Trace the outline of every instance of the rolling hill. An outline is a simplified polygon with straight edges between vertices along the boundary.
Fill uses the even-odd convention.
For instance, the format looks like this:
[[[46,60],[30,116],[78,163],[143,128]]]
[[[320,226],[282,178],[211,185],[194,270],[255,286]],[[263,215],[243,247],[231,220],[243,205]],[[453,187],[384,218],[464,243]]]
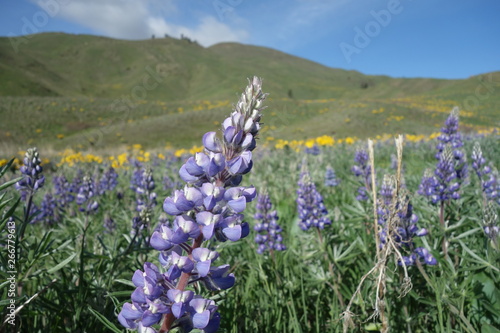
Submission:
[[[224,43],[205,48],[187,39],[161,38],[138,41],[126,41],[94,36],[45,33],[25,37],[25,43],[18,44],[17,53],[9,38],[0,38],[0,139],[8,151],[43,140],[43,144],[58,150],[66,146],[75,148],[90,137],[96,137],[103,148],[139,142],[147,147],[162,147],[166,144],[185,145],[197,143],[202,131],[212,129],[230,110],[230,105],[236,101],[247,77],[256,75],[264,78],[264,90],[270,93],[268,115],[264,118],[267,126],[265,134],[269,136],[290,139],[321,135],[352,136],[365,137],[383,133],[409,132],[414,133],[432,133],[455,104],[464,109],[465,130],[497,126],[500,113],[500,72],[489,73],[462,80],[449,80],[418,78],[393,78],[385,76],[368,76],[358,72],[331,68],[268,48],[234,43]]]

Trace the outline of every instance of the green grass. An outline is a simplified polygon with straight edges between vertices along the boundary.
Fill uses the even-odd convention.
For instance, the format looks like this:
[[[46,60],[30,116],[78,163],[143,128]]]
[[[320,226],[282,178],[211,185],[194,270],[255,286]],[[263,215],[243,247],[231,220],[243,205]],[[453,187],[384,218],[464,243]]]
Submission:
[[[46,33],[27,37],[27,43],[19,44],[19,52],[15,53],[8,38],[0,38],[1,75],[0,90],[0,138],[3,158],[34,144],[47,151],[69,148],[81,150],[116,150],[125,145],[138,143],[150,149],[162,149],[167,142],[176,147],[187,147],[199,143],[196,133],[213,128],[213,123],[231,111],[230,103],[243,86],[241,79],[255,75],[263,77],[265,90],[270,92],[263,135],[288,140],[330,135],[340,138],[350,136],[365,138],[385,133],[429,134],[438,130],[452,106],[459,105],[464,112],[461,122],[464,132],[499,125],[500,105],[500,72],[486,74],[464,80],[411,79],[364,75],[359,72],[330,68],[268,48],[232,43],[224,43],[205,48],[193,43],[171,38],[137,41],[125,41],[93,36]],[[226,105],[208,109],[204,101],[210,101],[214,105],[219,101],[226,101]],[[152,74],[158,67],[160,83],[156,82]],[[381,113],[371,113],[382,107],[386,110]],[[180,106],[184,109],[182,115],[177,111]],[[404,121],[394,120],[402,116]]]
[[[354,199],[359,182],[350,171],[356,146],[341,146],[323,148],[320,156],[306,155],[288,150],[269,150],[257,148],[254,168],[243,183],[255,185],[259,190],[266,187],[280,218],[286,251],[263,256],[257,254],[252,234],[243,240],[233,243],[215,243],[221,254],[218,264],[229,263],[238,280],[231,290],[205,294],[216,300],[222,317],[221,332],[342,332],[341,314],[361,279],[375,264],[375,241],[371,233],[372,209],[369,202],[359,203]],[[19,256],[17,260],[18,305],[23,304],[33,295],[38,295],[21,310],[18,323],[25,331],[78,332],[91,331],[108,332],[114,326],[123,331],[115,318],[123,302],[128,301],[133,288],[127,283],[136,269],[141,269],[144,261],[157,262],[157,253],[141,244],[132,242],[129,233],[134,210],[134,194],[129,188],[130,170],[119,170],[120,180],[117,190],[97,198],[100,206],[97,214],[88,216],[79,212],[73,202],[57,225],[27,224],[23,239],[19,241]],[[480,186],[473,172],[459,202],[453,202],[445,209],[450,229],[442,230],[439,225],[437,208],[415,193],[424,169],[434,165],[434,142],[406,145],[403,154],[406,184],[419,219],[419,226],[429,229],[429,235],[416,240],[418,246],[427,246],[440,263],[436,266],[425,266],[431,285],[414,266],[409,271],[413,286],[408,295],[400,298],[402,271],[395,263],[395,258],[389,259],[386,285],[387,315],[392,331],[405,331],[466,332],[494,332],[500,323],[498,286],[500,253],[487,241],[481,227],[483,214]],[[306,158],[312,177],[323,197],[333,223],[322,231],[322,243],[314,231],[305,232],[298,229],[295,195],[301,162]],[[356,315],[354,332],[373,332],[379,319],[369,319],[373,312],[374,284],[370,277],[361,289],[361,298],[355,300],[352,310]],[[394,173],[390,168],[390,155],[396,151],[391,141],[375,146],[375,164],[379,181],[387,173]],[[172,162],[153,166],[159,201],[171,194],[171,189],[164,190],[160,184],[165,173],[175,180],[180,161]],[[492,165],[500,165],[498,136],[477,138],[481,143],[484,155]],[[332,165],[341,181],[337,188],[323,187],[325,165]],[[113,234],[104,233],[103,222],[105,216],[111,216],[118,225]],[[451,260],[445,260],[441,251],[441,241],[444,235],[450,240]],[[35,203],[40,204],[43,193],[50,190],[52,175],[48,172],[46,186],[35,196]],[[99,175],[103,170],[100,165],[81,165],[86,173]],[[76,168],[62,167],[57,171],[71,179],[75,176]],[[17,231],[23,223],[21,203],[15,210]],[[246,220],[253,225],[254,203],[245,212]],[[155,226],[162,210],[159,204],[155,209],[151,227]],[[344,303],[343,307],[332,289],[331,285],[338,285]],[[6,207],[12,207],[19,194],[8,191],[5,198],[13,197]],[[470,157],[473,141],[466,141],[465,150]],[[5,268],[6,252],[1,251],[0,258]],[[2,288],[2,299],[6,300],[7,288]],[[122,200],[115,197],[118,190],[124,194]],[[3,228],[7,214],[1,218]]]

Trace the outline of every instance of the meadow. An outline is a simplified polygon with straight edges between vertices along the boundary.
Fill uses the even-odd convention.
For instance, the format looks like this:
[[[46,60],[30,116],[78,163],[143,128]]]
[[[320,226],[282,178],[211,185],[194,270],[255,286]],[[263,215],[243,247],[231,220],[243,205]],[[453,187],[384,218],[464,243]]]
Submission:
[[[274,137],[271,119],[251,156],[244,152],[253,150],[253,144],[231,132],[221,112],[230,102],[206,102],[202,125],[188,130],[184,145],[199,141],[205,131],[223,127],[220,142],[204,136],[204,148],[148,150],[137,142],[116,155],[70,151],[45,157],[43,151],[27,150],[27,159],[3,160],[0,202],[2,232],[0,259],[2,266],[2,332],[124,332],[123,324],[132,327],[152,320],[141,329],[149,333],[160,329],[158,313],[165,315],[173,332],[193,329],[211,333],[220,322],[219,332],[498,332],[500,328],[500,259],[498,220],[500,147],[495,129],[480,133],[471,129],[461,134],[458,115],[447,108],[428,121],[441,123],[440,129],[433,126],[422,134],[408,133],[395,143],[395,136],[373,133],[373,142],[344,134],[338,139],[332,135],[301,137],[280,128]],[[274,112],[247,101],[236,104],[246,119],[252,118],[253,125],[228,118],[250,140],[258,134],[260,117],[251,112],[258,109],[265,124]],[[215,206],[203,200],[204,209],[190,201],[202,182],[224,187],[230,195],[218,198],[215,190],[203,198],[219,202]],[[233,219],[215,222],[214,232],[200,222],[193,232],[186,221],[208,211]],[[312,104],[316,113],[334,113],[338,100],[315,100],[301,104],[300,109]],[[269,232],[272,220],[280,226],[256,245],[257,227]],[[196,264],[194,270],[171,260],[182,253]],[[155,296],[159,287],[174,290],[173,281],[184,294]],[[299,112],[290,124],[302,122],[301,128],[308,128],[308,116]],[[48,99],[43,109],[50,119],[51,107],[70,108]],[[155,112],[164,112],[162,104],[144,108],[154,123]],[[44,124],[29,124],[35,132],[12,128],[13,136],[36,132]],[[207,300],[200,311],[195,308],[191,292]],[[59,133],[62,141],[69,135],[56,127],[36,134]],[[197,260],[202,240],[210,259]],[[373,117],[389,113],[382,104],[372,110]],[[167,228],[183,229],[177,244]],[[210,159],[210,169],[198,171],[205,155]],[[145,262],[161,267],[161,284],[156,271]],[[267,193],[271,206],[255,196]],[[180,105],[172,108],[182,124]],[[190,286],[179,286],[184,276],[191,281]],[[202,266],[217,259],[217,268]],[[159,299],[169,305],[167,311],[159,305]],[[404,123],[407,119],[402,116],[391,121]],[[40,116],[39,122],[57,123]],[[220,154],[226,154],[226,164],[220,162]],[[344,114],[337,121],[349,124]],[[423,179],[438,183],[430,187]],[[39,141],[27,136],[33,146]]]

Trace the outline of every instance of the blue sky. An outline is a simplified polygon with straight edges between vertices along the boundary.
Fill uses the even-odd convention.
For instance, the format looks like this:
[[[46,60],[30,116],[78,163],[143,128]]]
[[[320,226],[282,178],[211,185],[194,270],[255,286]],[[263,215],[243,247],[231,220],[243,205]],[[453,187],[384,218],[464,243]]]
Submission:
[[[182,33],[197,41],[205,47],[221,42],[231,41],[270,47],[332,67],[357,70],[366,74],[381,74],[396,77],[464,78],[487,72],[500,70],[500,1],[496,0],[36,0],[5,0],[0,3],[0,36],[17,36],[30,33],[54,31],[78,34],[92,34],[124,39],[143,39],[166,34],[177,38]]]

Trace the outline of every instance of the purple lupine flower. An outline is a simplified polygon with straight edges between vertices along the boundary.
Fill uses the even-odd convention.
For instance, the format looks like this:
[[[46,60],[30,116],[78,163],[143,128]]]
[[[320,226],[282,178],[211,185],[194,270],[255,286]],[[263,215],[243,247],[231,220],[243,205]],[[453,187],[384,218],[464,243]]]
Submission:
[[[438,201],[446,201],[450,199],[458,199],[460,196],[459,192],[460,186],[457,174],[455,170],[454,165],[453,151],[451,150],[451,146],[447,145],[439,156],[440,158],[437,164],[434,174],[436,177],[438,185],[435,188],[434,192],[434,196],[432,200],[434,204]]]
[[[472,161],[472,167],[479,179],[481,183],[481,188],[487,200],[491,200],[495,201],[500,205],[500,198],[499,193],[500,185],[497,170],[493,167],[486,164],[486,160],[483,155],[479,142],[475,142],[472,153],[471,157]]]
[[[76,174],[73,178],[69,188],[71,193],[74,193],[75,197],[77,195],[81,186],[83,182],[84,174],[83,170],[79,169],[77,169]]]
[[[129,162],[134,168],[130,182],[130,189],[131,189],[135,192],[137,187],[139,187],[143,179],[143,172],[144,172],[142,163],[140,162],[136,159],[130,159]]]
[[[84,176],[76,198],[76,203],[80,206],[79,210],[88,214],[97,211],[98,207],[98,203],[92,198],[96,195],[94,188],[95,188],[93,179],[88,176]]]
[[[23,166],[21,166],[20,171],[24,176],[21,180],[16,183],[15,187],[21,194],[22,199],[25,200],[30,196],[31,196],[39,189],[44,186],[45,178],[42,174],[43,169],[41,165],[41,162],[37,148],[29,148],[26,152],[23,162]]]
[[[40,208],[35,208],[35,215],[32,221],[32,223],[40,222],[49,225],[56,223],[60,220],[60,212],[58,206],[57,201],[50,192],[46,192],[43,199]]]
[[[61,174],[61,175],[53,177],[53,183],[54,195],[57,200],[58,206],[63,209],[71,202],[75,201],[75,197],[71,191],[71,185],[65,176],[65,175]]]
[[[282,230],[278,223],[278,216],[276,210],[272,210],[272,205],[269,196],[266,192],[264,192],[258,195],[256,209],[257,211],[253,217],[259,222],[253,227],[257,234],[253,240],[258,244],[257,253],[262,254],[266,251],[282,251],[286,249],[286,246],[282,244],[282,238],[281,234]]]
[[[483,229],[486,235],[492,242],[498,250],[498,238],[500,234],[500,228],[498,222],[498,207],[491,200],[486,206],[484,210],[483,223]]]
[[[337,177],[334,170],[331,166],[327,166],[324,178],[325,178],[324,185],[330,187],[334,187],[339,185],[340,184],[340,180]]]
[[[321,153],[321,151],[318,145],[316,144],[314,144],[311,148],[307,147],[305,148],[305,152],[306,154],[315,155],[320,155]]]
[[[371,190],[370,183],[371,171],[371,167],[369,163],[369,158],[368,153],[364,150],[358,149],[355,154],[354,160],[355,164],[351,169],[356,177],[361,177],[363,185],[357,189],[358,194],[356,198],[359,201],[365,201],[369,199],[367,192]]]
[[[156,206],[157,202],[156,200],[157,196],[154,190],[156,186],[154,180],[152,170],[149,168],[142,168],[141,173],[137,173],[136,185],[135,183],[136,201],[137,205],[136,210],[139,212],[145,209],[150,209]]]
[[[219,326],[220,319],[215,302],[202,298],[185,288],[198,280],[210,290],[219,290],[233,287],[235,280],[234,275],[229,272],[229,265],[213,266],[213,262],[220,256],[217,252],[201,246],[204,241],[235,241],[247,236],[249,232],[248,223],[244,222],[243,212],[247,203],[255,198],[256,192],[254,187],[239,186],[243,175],[249,172],[253,165],[251,152],[256,146],[255,138],[260,128],[262,104],[266,96],[261,89],[261,80],[255,77],[249,83],[232,113],[222,124],[222,139],[218,138],[215,132],[206,133],[203,137],[204,151],[189,158],[179,170],[179,175],[188,184],[183,188],[176,191],[164,201],[163,208],[166,213],[175,217],[173,223],[162,223],[153,233],[150,240],[151,246],[160,251],[159,260],[162,266],[151,273],[146,272],[135,275],[133,280],[137,288],[132,297],[132,303],[126,303],[119,315],[120,322],[127,328],[139,329],[153,325],[164,317],[162,330],[168,331],[172,326],[178,326],[187,332],[193,329],[199,329],[205,332],[215,332]],[[147,286],[148,293],[143,292]]]
[[[100,195],[102,195],[107,191],[112,191],[118,184],[118,175],[113,167],[110,166],[103,174],[100,179],[97,188],[98,186],[98,191]]]
[[[461,186],[466,183],[468,175],[468,170],[466,156],[461,148],[463,144],[461,135],[458,131],[459,125],[459,110],[455,106],[445,122],[445,126],[441,128],[441,135],[438,137],[437,152],[435,156],[438,162],[434,173],[439,184],[435,187],[435,193],[431,195],[426,195],[432,198],[432,203],[443,202],[452,199],[456,199],[460,198],[459,190]],[[453,180],[452,184],[449,183]]]
[[[410,266],[416,264],[417,260],[423,264],[436,265],[437,261],[428,250],[422,247],[415,247],[414,238],[427,235],[428,231],[424,228],[418,228],[417,224],[418,220],[418,216],[413,213],[413,207],[411,203],[405,200],[399,200],[393,205],[394,199],[387,205],[382,197],[378,207],[378,222],[382,227],[379,233],[381,243],[379,247],[383,248],[391,239],[400,248],[409,251],[409,255],[402,256],[405,265]],[[396,214],[391,213],[391,209],[396,209]],[[402,265],[402,261],[398,261],[398,265]]]
[[[115,231],[116,227],[116,223],[112,218],[111,216],[107,215],[106,215],[104,219],[104,225],[105,231],[106,233],[111,234]]]
[[[315,185],[312,181],[306,164],[304,162],[302,169],[299,182],[298,181],[297,199],[296,199],[299,218],[299,225],[302,230],[307,230],[313,227],[322,229],[327,225],[331,225],[331,220],[327,217],[328,212],[323,202],[323,197],[317,190]]]
[[[443,151],[446,145],[450,144],[454,150],[463,146],[462,138],[459,129],[459,111],[458,107],[454,107],[445,122],[445,126],[441,128],[441,135],[437,138],[439,142],[436,147],[438,151],[436,154],[436,159],[439,159],[439,156]]]
[[[433,201],[437,202],[437,196],[435,196],[435,192],[436,188],[438,185],[438,181],[434,175],[431,169],[426,169],[423,176],[417,193],[421,195],[429,197]]]

